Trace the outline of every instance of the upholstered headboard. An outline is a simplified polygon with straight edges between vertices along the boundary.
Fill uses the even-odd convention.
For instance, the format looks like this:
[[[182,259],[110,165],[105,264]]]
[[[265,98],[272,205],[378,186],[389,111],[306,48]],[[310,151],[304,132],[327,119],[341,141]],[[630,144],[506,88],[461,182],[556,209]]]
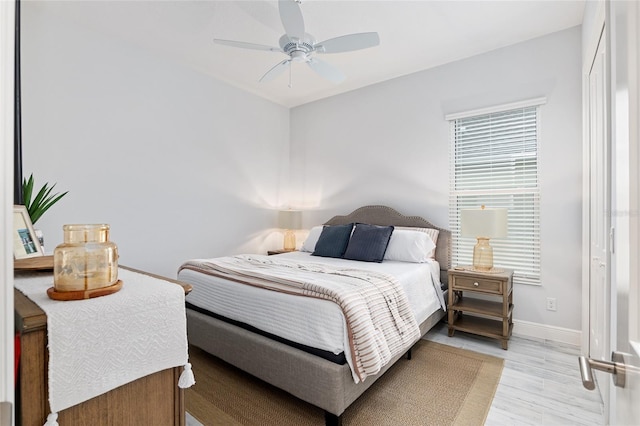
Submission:
[[[439,233],[436,247],[435,258],[439,262],[441,271],[440,275],[442,283],[448,283],[447,271],[451,266],[451,235],[450,231],[437,227],[422,217],[416,216],[407,216],[403,215],[394,209],[390,207],[379,205],[372,205],[358,208],[347,215],[341,216],[335,216],[327,221],[324,225],[338,225],[358,222],[376,225],[429,228],[439,229]]]

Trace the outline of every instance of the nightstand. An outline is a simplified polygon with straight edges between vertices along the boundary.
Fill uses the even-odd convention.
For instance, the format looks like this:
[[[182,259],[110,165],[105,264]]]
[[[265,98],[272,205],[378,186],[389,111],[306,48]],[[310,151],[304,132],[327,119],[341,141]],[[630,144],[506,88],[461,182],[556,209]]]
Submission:
[[[508,350],[508,341],[512,333],[513,325],[513,271],[508,269],[500,269],[501,272],[489,273],[475,271],[468,267],[459,267],[448,270],[449,291],[448,296],[448,333],[450,337],[458,330],[501,340],[502,349]],[[467,292],[481,296],[481,298],[464,297]]]
[[[274,255],[286,253],[292,252],[297,250],[287,250],[281,249],[279,250],[271,250],[267,251],[267,255]]]

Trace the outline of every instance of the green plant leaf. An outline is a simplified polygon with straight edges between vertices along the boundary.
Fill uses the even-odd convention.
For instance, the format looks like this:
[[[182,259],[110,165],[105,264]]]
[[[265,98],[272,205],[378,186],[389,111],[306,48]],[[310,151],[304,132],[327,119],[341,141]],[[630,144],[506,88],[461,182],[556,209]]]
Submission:
[[[44,201],[51,191],[51,188],[48,188],[48,184],[45,184],[39,191],[32,203],[32,205],[37,206],[41,206],[44,202]]]
[[[41,187],[33,201],[31,199],[33,193],[34,181],[32,173],[28,180],[23,179],[23,193],[24,203],[33,224],[51,207],[69,192],[67,191],[61,194],[50,194],[56,185],[57,184],[52,185],[50,188],[47,182]]]
[[[68,191],[63,193],[56,196],[51,196],[56,198],[52,198],[54,199],[49,198],[44,201],[41,206],[35,214],[36,218],[32,219],[32,223],[35,223],[47,210],[64,196],[68,193]]]
[[[33,175],[30,175],[29,180],[23,179],[23,198],[25,205],[28,209],[31,203],[31,198],[33,187],[34,182],[33,179]]]

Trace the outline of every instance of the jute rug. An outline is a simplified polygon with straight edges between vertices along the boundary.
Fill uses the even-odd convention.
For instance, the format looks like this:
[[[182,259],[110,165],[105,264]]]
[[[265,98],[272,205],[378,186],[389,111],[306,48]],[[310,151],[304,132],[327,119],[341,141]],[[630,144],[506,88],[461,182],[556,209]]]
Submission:
[[[396,425],[482,425],[486,418],[501,375],[503,364],[502,359],[428,341],[420,340],[414,348],[412,360],[401,359],[344,412],[343,424],[347,426]],[[190,347],[190,357],[197,384],[185,391],[186,410],[205,426],[228,425],[324,425],[324,415],[323,411],[237,369],[195,347]]]

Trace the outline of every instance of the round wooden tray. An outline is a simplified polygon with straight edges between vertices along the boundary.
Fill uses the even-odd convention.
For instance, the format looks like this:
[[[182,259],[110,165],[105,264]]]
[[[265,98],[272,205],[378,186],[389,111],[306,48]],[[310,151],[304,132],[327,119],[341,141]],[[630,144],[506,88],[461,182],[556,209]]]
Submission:
[[[122,280],[118,280],[115,284],[105,287],[87,290],[69,291],[56,291],[54,287],[50,287],[47,291],[47,295],[52,299],[61,301],[76,300],[83,300],[103,296],[115,293],[120,290],[123,284]]]

